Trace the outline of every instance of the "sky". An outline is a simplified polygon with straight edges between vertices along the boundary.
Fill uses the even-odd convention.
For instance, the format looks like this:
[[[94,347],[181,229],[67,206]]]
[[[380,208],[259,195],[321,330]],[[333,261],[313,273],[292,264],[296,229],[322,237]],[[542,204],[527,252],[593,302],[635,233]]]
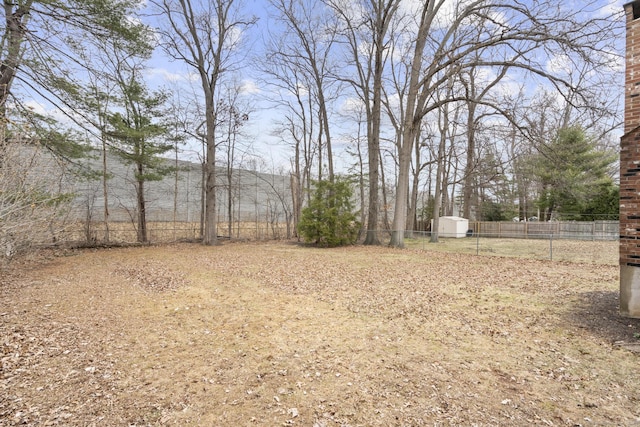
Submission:
[[[256,77],[258,71],[248,65],[232,77],[241,88],[244,101],[250,104],[250,118],[242,130],[245,135],[245,146],[250,144],[268,168],[289,167],[289,149],[281,143],[279,138],[271,135],[274,128],[274,122],[278,119],[279,115],[268,102],[264,102],[264,98],[269,98],[269,89],[260,83]],[[149,67],[147,74],[150,85],[170,88],[182,88],[183,98],[188,104],[188,99],[194,91],[199,97],[202,91],[199,78],[190,67],[175,61],[169,61],[161,48],[156,50],[152,58],[148,63]],[[246,37],[250,51],[246,58],[248,63],[254,62],[252,56],[260,56],[259,52],[263,47],[263,40],[269,30],[277,24],[269,17],[267,0],[243,0],[248,15],[257,17],[257,21]],[[186,159],[198,161],[201,150],[197,143],[185,148],[183,155]],[[153,22],[144,22],[153,26]]]
[[[281,144],[278,138],[273,136],[274,123],[279,116],[279,112],[263,100],[270,97],[268,87],[263,85],[257,77],[257,71],[252,65],[251,55],[259,54],[262,48],[262,43],[268,31],[277,28],[277,23],[268,16],[266,0],[244,0],[249,13],[258,17],[257,23],[246,36],[250,43],[249,65],[237,73],[236,79],[242,86],[245,99],[253,106],[248,123],[243,130],[246,134],[246,140],[251,143],[262,161],[270,167],[289,166],[289,149]],[[161,49],[157,49],[148,64],[146,75],[148,83],[151,87],[162,87],[179,92],[182,99],[187,102],[193,92],[200,93],[199,80],[188,67],[180,63],[169,61]],[[626,0],[592,0],[592,9],[594,13],[603,15],[621,11]],[[40,101],[33,100],[28,102],[36,111],[47,112],[62,120],[68,120],[59,112],[53,111]],[[197,160],[200,149],[195,145],[185,149],[183,157],[192,160]],[[566,8],[574,4],[578,7],[583,7],[588,1],[570,0],[562,3]],[[566,67],[559,57],[549,63],[548,67]],[[520,82],[510,82],[506,90],[514,89]],[[405,0],[408,8],[418,0]],[[340,143],[339,135],[334,135],[334,141],[338,147]],[[445,4],[450,8],[454,8],[455,0]],[[457,0],[466,3],[472,0]],[[153,20],[144,22],[153,25]],[[349,104],[350,100],[346,98],[345,105]]]
[[[238,77],[246,90],[246,95],[253,99],[257,108],[253,113],[246,130],[256,141],[260,145],[268,145],[268,149],[260,151],[276,157],[275,162],[282,163],[287,161],[288,153],[277,146],[277,139],[270,136],[274,121],[277,116],[277,111],[273,110],[272,106],[258,101],[264,97],[268,97],[269,88],[261,85],[255,77],[255,70],[240,73]],[[150,65],[150,78],[158,84],[175,84],[189,81],[188,72],[178,64],[169,64],[159,50]],[[257,51],[261,48],[261,40],[269,29],[272,29],[278,25],[269,17],[265,0],[246,0],[246,4],[251,13],[260,18],[249,37],[253,40],[253,49]],[[626,0],[599,0],[592,2],[591,8],[594,13],[604,16],[613,12],[621,11]],[[561,57],[557,57],[548,64],[549,69],[567,67]],[[577,7],[583,7],[590,2],[571,0],[562,3],[568,8],[573,4]],[[445,4],[449,11],[443,11],[445,15],[451,12],[455,6],[454,0]],[[504,90],[509,90],[518,85],[520,82],[511,82],[511,86]],[[410,4],[418,0],[409,0],[405,3]],[[472,0],[458,0],[466,3]]]

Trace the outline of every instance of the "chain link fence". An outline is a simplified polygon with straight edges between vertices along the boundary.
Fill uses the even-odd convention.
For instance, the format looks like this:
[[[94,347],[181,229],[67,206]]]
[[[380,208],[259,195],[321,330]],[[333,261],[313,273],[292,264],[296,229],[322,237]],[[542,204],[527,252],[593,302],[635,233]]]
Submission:
[[[437,242],[433,242],[431,232],[412,232],[405,241],[406,247],[428,251],[438,251],[471,254],[481,256],[498,256],[514,258],[523,258],[558,261],[612,265],[619,265],[619,243],[617,239],[609,238],[604,239],[596,235],[589,238],[585,233],[571,234],[565,233],[561,235],[537,233],[530,234],[526,237],[493,233],[485,233],[471,232],[464,237],[458,237],[441,233],[438,235]]]

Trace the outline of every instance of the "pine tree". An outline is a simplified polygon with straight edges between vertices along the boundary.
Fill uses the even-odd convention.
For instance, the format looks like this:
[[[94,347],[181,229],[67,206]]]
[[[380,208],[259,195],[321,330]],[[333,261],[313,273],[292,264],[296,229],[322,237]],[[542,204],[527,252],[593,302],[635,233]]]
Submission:
[[[333,247],[353,244],[357,241],[360,224],[356,219],[356,215],[353,211],[353,205],[351,201],[352,191],[350,185],[346,180],[334,177],[334,181],[322,180],[315,183],[315,187],[309,205],[303,209],[301,219],[298,225],[299,232],[306,242],[312,242],[320,246]]]
[[[159,92],[149,93],[147,89],[138,79],[134,68],[129,76],[125,77],[121,74],[119,80],[122,97],[123,111],[109,114],[107,119],[109,126],[108,134],[112,141],[112,150],[128,164],[132,164],[134,168],[137,206],[137,234],[138,242],[147,242],[145,183],[151,181],[159,181],[175,170],[161,155],[173,149],[172,143],[163,137],[168,133],[166,127],[159,122],[163,115],[162,107],[166,100],[166,95]]]
[[[535,161],[535,172],[539,181],[540,191],[537,203],[539,208],[545,213],[545,219],[549,221],[556,212],[562,219],[575,220],[581,219],[581,215],[590,201],[596,196],[601,186],[611,182],[611,178],[606,174],[609,168],[616,158],[615,154],[598,149],[597,142],[589,139],[582,128],[575,126],[560,130],[555,138],[549,143],[538,147],[539,153]]]
[[[93,62],[86,60],[84,53],[88,50],[85,43],[89,41],[101,41],[112,46],[116,49],[128,51],[150,51],[150,39],[147,27],[130,18],[140,3],[133,0],[17,0],[11,2],[5,1],[2,9],[4,25],[0,27],[0,167],[2,166],[4,146],[9,139],[16,136],[11,132],[24,132],[24,127],[9,128],[10,122],[26,122],[33,133],[40,131],[39,123],[30,120],[30,114],[21,96],[23,86],[32,96],[38,96],[53,104],[73,120],[81,122],[72,112],[76,110],[73,99],[77,98],[83,73],[93,68]],[[48,147],[55,153],[68,151],[65,144]],[[45,144],[49,143],[47,138],[39,138]]]

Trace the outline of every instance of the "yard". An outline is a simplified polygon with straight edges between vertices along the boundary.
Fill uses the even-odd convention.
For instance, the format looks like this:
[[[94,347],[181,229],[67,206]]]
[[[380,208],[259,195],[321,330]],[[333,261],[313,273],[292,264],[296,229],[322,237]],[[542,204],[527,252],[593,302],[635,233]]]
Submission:
[[[184,425],[221,426],[395,426],[444,425],[512,426],[530,425],[640,425],[640,352],[640,321],[618,317],[618,266],[610,263],[556,261],[485,256],[416,249],[397,250],[384,247],[313,248],[287,243],[227,243],[216,247],[187,244],[115,249],[46,251],[36,257],[18,260],[0,275],[0,426],[23,425],[109,426]],[[595,242],[583,242],[578,250],[600,253]]]

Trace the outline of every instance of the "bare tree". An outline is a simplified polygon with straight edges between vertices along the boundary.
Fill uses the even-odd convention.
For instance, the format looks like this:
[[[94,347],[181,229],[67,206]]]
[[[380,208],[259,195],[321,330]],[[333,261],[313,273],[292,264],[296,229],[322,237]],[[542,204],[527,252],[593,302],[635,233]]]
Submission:
[[[11,260],[12,257],[29,249],[31,245],[51,241],[49,237],[50,230],[54,230],[53,241],[57,240],[56,235],[62,228],[60,213],[68,208],[71,197],[70,188],[65,189],[61,184],[68,173],[67,165],[63,160],[53,157],[42,145],[16,137],[6,142],[4,149],[6,164],[0,170],[0,265]]]
[[[411,187],[410,196],[408,204],[407,225],[406,227],[408,236],[412,236],[412,232],[416,229],[420,181],[422,176],[423,171],[436,162],[433,158],[429,157],[426,161],[423,162],[424,148],[428,147],[434,137],[430,127],[425,122],[421,131],[417,136],[418,140],[415,145],[411,165],[411,176],[412,180]]]
[[[489,82],[479,82],[478,70],[474,67],[469,68],[466,73],[460,75],[459,78],[464,87],[467,109],[467,118],[466,122],[467,130],[467,140],[466,155],[462,201],[463,205],[462,216],[468,219],[476,219],[471,216],[472,211],[472,207],[476,207],[472,198],[475,190],[474,183],[474,176],[476,171],[478,159],[476,157],[476,134],[485,115],[479,113],[478,109],[482,102],[486,101],[487,96],[490,92],[506,75],[510,65],[506,64],[500,68],[498,73],[491,78]]]
[[[433,156],[436,160],[436,172],[434,194],[434,202],[432,214],[433,222],[431,237],[430,242],[438,242],[439,236],[438,232],[439,226],[439,218],[447,204],[447,187],[449,183],[450,174],[449,169],[451,155],[454,150],[455,141],[459,135],[457,130],[461,108],[460,103],[443,103],[438,112],[439,141],[437,151]],[[453,76],[449,82],[449,86],[444,93],[442,98],[451,97],[453,91],[454,81]]]
[[[206,148],[204,188],[205,196],[205,214],[203,243],[208,246],[217,244],[216,173],[215,169],[216,159],[216,129],[217,121],[216,98],[224,74],[238,67],[243,56],[240,48],[243,42],[243,30],[257,22],[255,18],[242,17],[239,0],[217,0],[202,2],[195,0],[153,0],[152,3],[161,13],[162,26],[160,30],[163,48],[168,55],[195,70],[200,80],[205,102],[205,132]]]
[[[111,70],[107,55],[103,55],[108,48],[103,44],[97,43],[98,48],[87,53],[86,59],[101,63],[104,67],[102,71],[91,70],[87,74],[87,84],[81,97],[80,103],[84,105],[85,114],[87,121],[87,128],[93,128],[94,132],[86,131],[88,140],[93,135],[98,142],[98,148],[101,154],[102,166],[100,175],[102,191],[104,235],[102,239],[106,242],[110,242],[109,207],[109,195],[108,182],[110,178],[107,152],[109,145],[108,137],[106,133],[107,121],[107,113],[110,109],[117,84],[113,81],[112,77],[115,73]],[[100,52],[94,58],[92,53]],[[87,228],[91,225],[87,223]]]
[[[302,207],[304,203],[304,194],[309,195],[316,148],[313,142],[314,116],[309,110],[308,103],[304,102],[305,98],[303,87],[295,79],[296,73],[292,73],[293,80],[286,79],[279,80],[284,84],[280,87],[285,88],[286,95],[274,102],[285,109],[273,133],[293,149],[293,154],[290,160],[291,164],[290,180],[291,184],[291,194],[293,206],[293,232],[297,237],[297,225],[301,216]]]
[[[379,224],[380,146],[382,99],[384,69],[391,43],[389,33],[400,5],[400,0],[362,0],[355,2],[346,2],[342,0],[326,0],[340,20],[340,34],[346,43],[346,63],[354,70],[341,75],[340,79],[349,83],[364,106],[367,122],[367,141],[369,186],[367,232],[364,245],[380,245],[378,233]]]
[[[195,128],[191,119],[193,116],[189,110],[186,99],[182,97],[180,88],[174,86],[169,92],[169,97],[167,101],[168,106],[166,115],[167,117],[167,128],[168,138],[173,146],[174,162],[173,211],[172,215],[174,234],[174,241],[177,237],[178,210],[179,186],[178,188],[181,172],[185,170],[180,167],[180,156],[183,152],[184,146],[193,135],[188,130]],[[187,214],[187,218],[182,220],[190,221]],[[188,201],[189,192],[186,195]]]
[[[236,167],[242,162],[238,162],[239,158],[245,157],[247,150],[238,144],[238,140],[242,135],[242,127],[249,119],[249,115],[250,107],[240,101],[241,88],[237,84],[225,89],[225,95],[218,103],[218,115],[219,123],[218,127],[220,135],[219,139],[224,155],[225,164],[224,175],[226,190],[228,236],[231,238],[233,234],[234,210],[234,202],[239,202],[241,191],[239,184],[235,186],[234,179],[234,175],[238,174],[238,183],[240,179],[240,174],[235,171]]]
[[[272,34],[267,49],[268,59],[263,62],[260,68],[264,77],[266,84],[274,88],[275,97],[271,97],[267,100],[270,104],[282,110],[282,118],[275,123],[276,128],[272,133],[281,139],[283,143],[290,146],[293,152],[291,159],[291,194],[293,203],[294,233],[297,233],[297,225],[300,218],[305,194],[309,197],[313,170],[315,163],[321,165],[320,150],[316,137],[316,129],[319,125],[318,121],[317,104],[309,92],[309,76],[296,65],[295,57],[291,58],[283,52],[283,48],[286,44],[279,34]]]
[[[268,207],[267,214],[267,221],[271,224],[272,230],[272,234],[274,238],[281,237],[276,227],[280,213],[281,208],[284,215],[286,230],[286,236],[287,240],[293,236],[292,226],[293,224],[293,204],[289,201],[287,193],[291,190],[287,188],[285,175],[283,170],[277,171],[277,173],[269,174],[255,172],[256,186],[259,179],[263,184],[262,186],[266,194]]]
[[[404,247],[404,230],[406,223],[407,199],[411,154],[422,119],[432,110],[438,108],[444,102],[451,102],[457,99],[435,100],[432,93],[452,76],[472,67],[482,67],[488,70],[506,65],[542,79],[559,90],[559,94],[576,93],[580,98],[580,88],[573,86],[572,82],[548,69],[545,62],[538,59],[560,54],[581,60],[590,65],[590,69],[596,72],[599,65],[608,65],[611,61],[608,53],[616,51],[611,41],[616,29],[610,20],[589,13],[594,6],[594,1],[582,6],[580,10],[570,9],[549,0],[535,0],[525,3],[478,0],[457,4],[452,11],[445,8],[452,3],[444,0],[423,2],[419,7],[412,56],[401,141],[398,148],[399,164],[398,184],[391,246]]]
[[[330,21],[330,15],[326,13],[322,4],[307,0],[270,0],[278,14],[277,19],[284,27],[283,33],[279,34],[279,42],[273,44],[270,56],[278,56],[300,75],[310,95],[309,100],[316,102],[315,111],[319,125],[317,131],[318,167],[318,179],[322,179],[324,166],[327,166],[328,178],[331,182],[334,178],[334,164],[331,137],[329,109],[331,100],[336,96],[332,92],[333,81],[330,77],[332,73],[331,53],[335,39],[335,27]],[[323,163],[323,151],[326,146],[326,164]]]
[[[356,128],[355,135],[351,132],[344,137],[349,144],[346,149],[346,153],[354,158],[355,162],[348,169],[349,174],[354,176],[357,184],[359,197],[360,213],[360,222],[361,226],[360,235],[366,235],[367,231],[367,215],[368,211],[365,206],[368,206],[366,194],[367,187],[365,153],[367,144],[367,131],[368,125],[364,105],[360,103],[347,110],[344,114],[346,119],[356,123]]]

